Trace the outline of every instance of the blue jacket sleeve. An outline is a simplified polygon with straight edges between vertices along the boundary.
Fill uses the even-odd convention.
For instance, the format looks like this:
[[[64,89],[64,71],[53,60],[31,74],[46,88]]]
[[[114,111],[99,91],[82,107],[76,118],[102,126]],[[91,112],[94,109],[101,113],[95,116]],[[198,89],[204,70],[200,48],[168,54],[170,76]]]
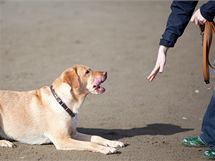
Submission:
[[[183,33],[191,17],[198,2],[199,1],[193,0],[195,1],[178,1],[174,0],[171,5],[171,12],[168,19],[165,31],[163,34],[161,39],[160,40],[160,45],[163,45],[167,47],[174,47],[175,44],[177,40]]]
[[[205,5],[204,3],[200,8],[200,11],[203,17],[209,21],[213,21],[215,13],[215,1],[214,0],[210,0],[212,1],[208,1]]]

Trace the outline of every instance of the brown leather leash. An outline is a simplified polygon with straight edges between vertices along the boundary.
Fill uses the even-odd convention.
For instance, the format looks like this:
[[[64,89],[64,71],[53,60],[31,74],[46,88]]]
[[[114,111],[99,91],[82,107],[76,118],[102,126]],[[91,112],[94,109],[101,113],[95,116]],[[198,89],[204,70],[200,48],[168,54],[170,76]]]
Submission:
[[[215,71],[215,66],[214,66],[211,64],[209,56],[210,52],[211,43],[212,43],[213,34],[215,31],[215,23],[213,22],[205,21],[207,22],[203,25],[205,26],[200,26],[202,38],[202,67],[204,79],[205,83],[208,84],[210,83],[210,68],[214,69]]]

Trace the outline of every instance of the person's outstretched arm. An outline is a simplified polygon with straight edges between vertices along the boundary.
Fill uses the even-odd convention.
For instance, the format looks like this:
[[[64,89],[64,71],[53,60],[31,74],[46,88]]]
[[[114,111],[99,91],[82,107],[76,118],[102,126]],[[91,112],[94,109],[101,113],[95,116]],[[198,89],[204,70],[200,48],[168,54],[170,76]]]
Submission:
[[[160,41],[160,46],[158,52],[157,60],[155,65],[152,71],[147,78],[150,82],[151,81],[156,77],[157,73],[162,72],[164,72],[163,71],[166,61],[167,52],[169,47],[174,47],[175,44],[177,40],[183,33],[186,27],[189,22],[193,12],[196,6],[198,1],[173,1],[171,7],[172,12],[170,14],[168,19],[166,28],[164,33]]]
[[[147,78],[149,81],[152,81],[156,76],[158,72],[161,73],[163,72],[166,61],[166,56],[168,48],[169,47],[167,47],[160,45],[158,52],[157,60],[153,70],[152,71]]]

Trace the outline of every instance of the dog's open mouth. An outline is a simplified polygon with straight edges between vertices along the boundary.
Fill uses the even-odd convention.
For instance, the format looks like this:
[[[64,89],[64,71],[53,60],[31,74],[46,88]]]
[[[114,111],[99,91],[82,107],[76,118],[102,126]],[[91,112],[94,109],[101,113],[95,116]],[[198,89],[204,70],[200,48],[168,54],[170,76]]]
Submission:
[[[93,87],[96,92],[96,93],[101,94],[105,92],[105,88],[100,86],[101,85],[94,85]]]
[[[98,78],[94,80],[94,83],[93,88],[96,93],[97,94],[101,94],[105,92],[105,88],[100,86],[106,79],[107,78],[99,79]]]

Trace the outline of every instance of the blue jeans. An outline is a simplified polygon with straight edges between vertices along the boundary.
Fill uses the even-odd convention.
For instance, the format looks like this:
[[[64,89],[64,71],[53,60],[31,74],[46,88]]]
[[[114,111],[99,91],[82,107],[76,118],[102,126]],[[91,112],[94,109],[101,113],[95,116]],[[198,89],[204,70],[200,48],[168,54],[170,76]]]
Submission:
[[[213,94],[212,96],[209,104],[203,119],[202,126],[202,132],[200,136],[200,137],[203,141],[204,142],[211,147],[215,147],[215,89],[213,90]]]

